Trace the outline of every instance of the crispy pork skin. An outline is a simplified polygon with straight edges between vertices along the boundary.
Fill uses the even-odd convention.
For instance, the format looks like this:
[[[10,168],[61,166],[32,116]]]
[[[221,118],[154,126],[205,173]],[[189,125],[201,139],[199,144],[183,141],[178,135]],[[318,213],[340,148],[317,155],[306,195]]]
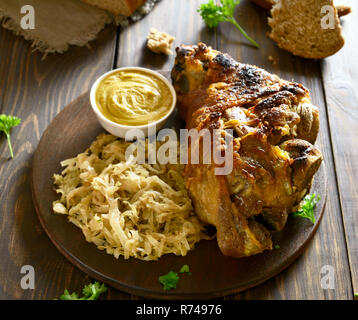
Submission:
[[[285,226],[288,216],[309,190],[312,180],[322,161],[322,156],[319,150],[313,146],[319,130],[319,110],[311,103],[308,90],[300,84],[286,81],[257,67],[237,62],[228,55],[212,49],[202,43],[192,46],[182,46],[176,49],[177,54],[171,77],[178,96],[178,107],[188,129],[207,130],[219,129],[221,133],[219,147],[222,153],[227,147],[222,138],[230,134],[233,146],[233,171],[225,176],[215,174],[215,164],[187,164],[185,170],[185,178],[199,219],[217,227],[217,239],[220,250],[226,255],[236,257],[250,256],[272,248],[271,234],[269,230],[280,230]],[[189,159],[191,150],[189,145]]]

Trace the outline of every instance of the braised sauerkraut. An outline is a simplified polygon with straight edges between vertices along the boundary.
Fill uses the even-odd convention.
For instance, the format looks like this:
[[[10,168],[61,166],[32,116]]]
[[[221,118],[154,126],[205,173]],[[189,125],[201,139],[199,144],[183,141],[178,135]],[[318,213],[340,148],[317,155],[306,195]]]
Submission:
[[[137,164],[134,157],[130,157],[126,162],[125,152],[130,143],[107,134],[101,134],[92,144],[89,149],[74,158],[63,161],[61,165],[65,168],[60,175],[54,174],[54,181],[57,193],[61,194],[61,198],[53,203],[53,210],[57,213],[67,215],[69,220],[81,229],[87,241],[93,243],[100,249],[112,254],[117,258],[121,255],[126,259],[133,257],[145,260],[156,260],[164,254],[171,253],[184,256],[202,239],[208,239],[204,226],[195,215],[182,175],[183,166],[179,164],[162,165],[158,164]]]

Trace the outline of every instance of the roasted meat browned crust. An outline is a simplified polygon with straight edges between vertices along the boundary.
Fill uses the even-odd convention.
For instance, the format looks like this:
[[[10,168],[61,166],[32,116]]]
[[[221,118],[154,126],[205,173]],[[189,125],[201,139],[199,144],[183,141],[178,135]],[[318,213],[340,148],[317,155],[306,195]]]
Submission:
[[[280,230],[285,226],[287,218],[310,188],[313,176],[318,169],[322,160],[322,156],[319,150],[313,146],[319,130],[319,118],[318,109],[311,104],[308,90],[300,84],[286,81],[257,67],[236,62],[228,55],[212,49],[203,43],[193,46],[182,46],[176,49],[177,55],[172,74],[172,78],[178,97],[178,108],[189,129],[219,129],[224,137],[232,128],[234,157],[232,173],[225,176],[215,175],[215,164],[187,164],[185,170],[186,184],[189,190],[197,213],[201,220],[216,226],[218,244],[223,254],[235,257],[249,256],[272,248],[271,236],[268,229]],[[224,143],[219,148],[226,148]]]

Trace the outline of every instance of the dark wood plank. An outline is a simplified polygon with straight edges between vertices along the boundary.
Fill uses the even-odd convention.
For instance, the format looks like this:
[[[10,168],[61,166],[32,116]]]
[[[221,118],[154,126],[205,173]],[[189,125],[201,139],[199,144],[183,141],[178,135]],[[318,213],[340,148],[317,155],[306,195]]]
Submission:
[[[196,11],[201,3],[208,2],[204,0],[169,0],[165,0],[158,3],[152,12],[142,20],[126,28],[121,31],[118,52],[117,67],[128,66],[141,66],[159,70],[167,70],[171,69],[173,64],[175,55],[170,56],[160,55],[153,53],[146,48],[146,38],[152,27],[170,34],[176,38],[173,47],[173,52],[175,47],[181,44],[192,44],[201,41],[214,45],[215,43],[215,33],[210,32],[204,25],[199,15]]]
[[[28,42],[4,29],[0,31],[0,82],[1,98],[0,113],[13,114],[19,116],[23,121],[20,127],[13,130],[12,138],[15,156],[14,160],[8,160],[8,149],[2,134],[1,136],[0,155],[0,252],[1,259],[0,268],[0,299],[52,299],[58,297],[66,287],[72,291],[78,291],[91,280],[82,272],[77,269],[60,254],[44,233],[36,216],[31,197],[30,186],[30,179],[32,156],[42,133],[53,118],[63,107],[82,93],[87,91],[95,79],[104,72],[112,68],[115,50],[116,28],[109,26],[99,35],[99,39],[91,43],[91,48],[71,48],[69,52],[62,55],[49,56],[43,62],[41,53],[33,53]],[[22,290],[20,286],[21,275],[20,270],[23,265],[32,265],[35,269],[35,290]],[[129,296],[114,290],[108,295],[117,298],[125,298]]]
[[[0,61],[1,66],[0,73],[0,108],[2,108],[3,103],[4,95],[6,91],[7,81],[7,75],[9,72],[9,68],[11,68],[11,61],[15,59],[14,58],[11,52],[11,50],[10,46],[5,45],[1,45],[0,48],[0,56],[2,57],[2,61]],[[5,44],[9,42],[12,35],[11,33],[3,28],[0,28],[0,37],[1,41]]]
[[[328,198],[324,217],[316,235],[302,256],[291,266],[275,278],[258,287],[248,291],[244,294],[235,296],[235,298],[256,299],[343,299],[352,298],[351,283],[345,245],[344,233],[333,164],[323,89],[322,90],[321,72],[319,62],[297,58],[290,54],[280,49],[265,35],[268,30],[266,13],[246,0],[241,3],[237,11],[237,19],[248,33],[260,44],[260,49],[255,49],[246,41],[233,26],[226,24],[220,24],[218,31],[218,49],[224,52],[228,52],[234,58],[242,62],[257,65],[285,79],[302,83],[310,90],[313,103],[318,106],[320,113],[321,127],[317,144],[324,155],[328,178]],[[335,270],[335,290],[325,290],[321,288],[321,268],[326,265],[332,265]],[[271,55],[277,64],[270,62],[268,58]]]
[[[346,43],[342,50],[335,55],[327,59],[322,62],[322,73],[327,103],[328,116],[332,142],[341,205],[346,238],[353,285],[353,292],[358,292],[358,243],[357,239],[358,231],[358,187],[357,183],[358,173],[358,98],[358,46],[356,33],[358,29],[358,5],[357,1],[349,0],[345,0],[344,4],[349,5],[353,8],[353,12],[342,19],[343,31]]]

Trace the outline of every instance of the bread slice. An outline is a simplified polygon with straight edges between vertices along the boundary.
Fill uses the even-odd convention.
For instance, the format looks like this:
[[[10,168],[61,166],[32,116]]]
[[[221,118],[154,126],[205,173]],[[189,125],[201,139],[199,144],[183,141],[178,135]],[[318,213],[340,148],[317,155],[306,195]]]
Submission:
[[[110,12],[115,16],[119,15],[128,16],[132,15],[135,10],[145,2],[145,0],[81,0],[81,1],[86,3],[100,8],[106,10]]]
[[[272,7],[278,0],[250,0],[253,2],[257,5],[263,8],[263,9],[270,10]],[[347,15],[351,13],[352,11],[352,10],[350,6],[342,5],[337,5],[336,7],[338,14],[339,17],[342,17]]]
[[[333,0],[278,0],[271,9],[271,18],[267,19],[272,30],[269,36],[282,48],[300,57],[315,59],[320,59],[332,55],[342,48],[344,44],[344,40],[339,19],[336,8],[333,5]],[[327,28],[322,28],[321,20],[324,16],[321,12],[321,8],[327,5],[331,6],[334,10],[333,22],[334,24],[333,29]]]

